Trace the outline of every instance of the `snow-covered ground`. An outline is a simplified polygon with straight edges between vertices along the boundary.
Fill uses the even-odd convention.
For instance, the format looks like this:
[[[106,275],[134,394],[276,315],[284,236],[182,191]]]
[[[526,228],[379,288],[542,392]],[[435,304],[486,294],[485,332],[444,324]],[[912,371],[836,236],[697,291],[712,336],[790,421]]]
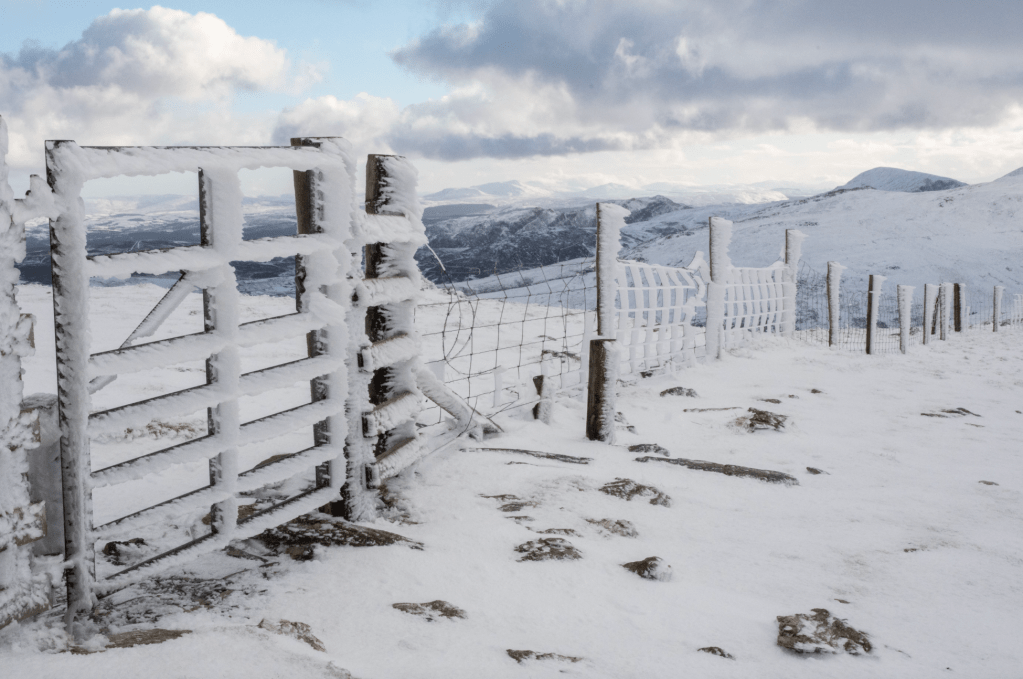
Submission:
[[[195,606],[130,589],[116,595],[105,619],[109,634],[150,627],[192,632],[161,644],[70,655],[57,613],[0,631],[3,677],[42,679],[50,677],[341,677],[343,667],[357,677],[638,677],[1018,677],[1023,661],[1017,621],[1023,604],[1023,461],[1019,454],[1023,420],[1023,353],[1019,332],[975,332],[899,355],[870,357],[773,339],[728,353],[721,361],[621,386],[618,405],[624,420],[615,447],[584,440],[585,404],[574,398],[558,398],[551,426],[532,420],[521,410],[497,417],[506,434],[469,446],[526,450],[591,458],[585,465],[512,453],[444,448],[388,484],[390,507],[374,526],[423,543],[422,551],[402,546],[317,548],[311,561],[207,555],[176,576],[205,578],[212,593]],[[806,612],[823,607],[870,635],[873,651],[863,656],[796,657],[777,647],[778,616]],[[160,292],[150,286],[93,289],[95,349],[118,345]],[[657,443],[673,456],[784,472],[800,484],[780,485],[655,462],[638,463],[627,445]],[[119,379],[97,396],[113,403],[133,400],[147,390],[181,388],[203,379],[200,365]],[[552,537],[572,543],[580,560],[519,561],[518,545]],[[26,362],[26,393],[53,390],[53,356],[41,341],[36,355]],[[466,618],[429,621],[394,609],[391,604],[439,599],[465,610]],[[627,501],[599,492],[606,483],[627,478],[670,495],[670,506],[650,504],[648,496]],[[751,406],[789,416],[784,432],[745,432],[735,422]],[[254,627],[263,619],[306,622],[326,651]],[[48,288],[24,286],[19,301],[40,319],[36,337],[48,337]],[[620,565],[652,556],[663,558],[673,569],[670,581],[643,580]],[[128,495],[97,497],[96,513],[124,511],[124,497],[156,501],[157,485],[141,485]],[[287,312],[287,299],[249,297],[244,313],[268,316]],[[166,332],[197,331],[196,298],[171,321]],[[141,451],[127,436],[95,450],[111,459]],[[607,519],[631,522],[636,537],[609,534],[593,522]],[[301,346],[248,356],[252,366],[283,361]],[[579,658],[514,661],[508,649]],[[696,389],[697,397],[658,395],[673,385]],[[270,404],[277,411],[287,398],[308,398],[304,384]],[[698,650],[713,645],[735,657],[727,660]],[[977,415],[923,416],[961,407]],[[245,404],[254,417],[269,404]]]

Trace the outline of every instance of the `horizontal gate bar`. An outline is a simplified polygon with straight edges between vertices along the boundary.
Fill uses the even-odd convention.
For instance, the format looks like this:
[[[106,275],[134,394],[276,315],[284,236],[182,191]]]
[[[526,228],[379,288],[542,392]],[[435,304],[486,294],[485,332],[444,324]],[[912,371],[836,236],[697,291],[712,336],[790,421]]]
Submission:
[[[91,486],[95,488],[118,484],[140,479],[149,474],[158,472],[175,465],[188,463],[211,458],[223,451],[225,446],[221,437],[209,435],[194,439],[160,450],[95,471],[91,476]]]
[[[377,369],[391,366],[419,355],[420,347],[417,339],[405,334],[401,334],[392,338],[378,342],[362,350],[360,354],[361,363],[359,367],[367,371],[372,371]]]
[[[395,277],[371,278],[365,279],[359,284],[365,288],[369,299],[359,300],[360,304],[370,307],[396,303],[413,299],[419,294],[418,286],[409,278],[405,276],[393,276]]]
[[[241,446],[276,438],[306,426],[311,426],[332,416],[343,414],[345,405],[343,399],[326,399],[306,404],[243,424],[240,429],[237,445]]]
[[[92,355],[89,360],[90,373],[95,376],[124,374],[148,369],[164,367],[190,361],[205,360],[210,354],[220,351],[226,344],[226,340],[220,334],[203,332],[110,350]]]
[[[233,540],[243,540],[317,509],[321,506],[337,499],[339,492],[336,488],[323,488],[312,490],[256,513],[240,522],[231,534],[210,534],[114,574],[96,585],[97,594],[105,595],[145,578],[155,572],[190,562],[198,556],[225,547]]]
[[[416,416],[420,409],[420,399],[418,395],[410,392],[406,392],[379,405],[372,411],[365,413],[363,419],[364,436],[370,437],[379,435]]]
[[[389,478],[399,473],[415,462],[422,458],[424,452],[422,440],[417,437],[404,442],[387,452],[375,461],[381,479]]]
[[[249,347],[264,343],[272,343],[304,335],[309,332],[321,329],[326,325],[313,314],[306,312],[297,312],[276,317],[240,324],[237,345],[244,347]]]
[[[96,528],[94,534],[97,539],[109,539],[129,531],[147,526],[173,515],[178,516],[200,508],[207,508],[213,504],[230,498],[233,493],[217,486],[205,486],[126,516],[111,521]]]

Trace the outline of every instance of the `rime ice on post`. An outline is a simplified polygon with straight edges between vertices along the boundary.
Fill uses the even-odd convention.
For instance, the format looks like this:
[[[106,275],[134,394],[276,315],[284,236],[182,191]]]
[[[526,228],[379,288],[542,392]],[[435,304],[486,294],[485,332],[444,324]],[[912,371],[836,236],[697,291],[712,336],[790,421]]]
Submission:
[[[939,300],[940,298],[940,339],[944,341],[948,339],[948,333],[952,323],[953,285],[950,283],[942,283],[940,287]]]
[[[930,336],[933,332],[934,316],[939,288],[937,284],[925,284],[924,291],[923,335],[922,340],[925,345],[930,343]]]
[[[597,238],[596,247],[597,291],[597,332],[600,337],[615,339],[615,292],[614,283],[618,274],[618,253],[620,249],[620,233],[625,224],[625,218],[630,214],[629,210],[611,203],[597,203],[596,208]]]
[[[51,192],[40,178],[34,175],[30,179],[31,190],[25,199],[15,200],[8,182],[8,169],[5,162],[8,146],[7,123],[0,117],[0,629],[12,622],[40,612],[49,607],[49,584],[46,575],[34,571],[30,544],[45,535],[45,508],[42,503],[32,504],[26,479],[29,469],[28,451],[38,446],[37,413],[22,410],[22,358],[32,354],[33,318],[21,314],[14,295],[20,274],[15,265],[25,257],[24,223],[33,217],[54,215],[54,204]]]
[[[875,344],[876,346],[877,326],[881,289],[886,277],[878,275],[871,275],[869,279],[868,298],[868,314],[866,334],[866,354],[872,354],[876,353]]]
[[[732,234],[732,222],[718,217],[710,217],[709,222],[709,238],[710,280],[708,284],[707,301],[706,342],[708,357],[719,357],[723,348],[724,318],[726,295],[726,287],[730,280],[732,266],[729,254],[729,250]]]
[[[797,319],[797,310],[796,306],[798,270],[802,244],[808,235],[797,230],[787,229],[785,233],[785,243],[784,260],[785,264],[783,304],[782,336],[789,338],[794,337]]]
[[[840,320],[840,284],[842,271],[847,268],[837,262],[828,262],[827,281],[827,289],[829,324],[829,346],[836,346],[839,340]]]
[[[993,311],[992,318],[993,332],[998,332],[1001,316],[1001,308],[1004,291],[1005,290],[1004,286],[995,286],[993,296]]]
[[[906,285],[897,285],[899,319],[900,327],[900,350],[904,355],[907,351],[911,329],[911,310],[912,298],[914,287]]]

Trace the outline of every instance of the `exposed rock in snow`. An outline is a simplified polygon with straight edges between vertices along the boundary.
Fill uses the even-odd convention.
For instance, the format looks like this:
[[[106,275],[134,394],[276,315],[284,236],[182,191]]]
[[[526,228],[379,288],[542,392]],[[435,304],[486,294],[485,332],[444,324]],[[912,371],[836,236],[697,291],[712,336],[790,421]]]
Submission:
[[[697,397],[698,395],[694,389],[682,387],[683,386],[677,386],[659,392],[661,397],[670,396],[674,396]]]
[[[799,654],[808,653],[836,653],[843,650],[853,655],[870,652],[872,647],[867,634],[848,626],[844,620],[832,617],[828,610],[821,608],[814,608],[811,614],[798,614],[787,616],[778,616],[779,632],[777,641],[778,645]]]
[[[639,484],[629,479],[620,478],[606,484],[599,489],[602,493],[629,501],[636,497],[650,498],[650,504],[671,507],[671,497],[652,486]]]
[[[582,554],[569,542],[561,538],[541,538],[541,539],[524,543],[516,547],[515,551],[524,554],[518,561],[574,560],[582,558]]]
[[[723,464],[699,460],[692,460],[681,458],[664,458],[647,456],[638,458],[635,461],[644,463],[650,461],[664,462],[696,470],[720,473],[729,476],[755,478],[763,481],[788,485],[799,485],[798,480],[787,474],[775,471],[758,469],[735,465]]]
[[[401,544],[413,549],[423,549],[423,544],[393,533],[358,525],[329,517],[310,514],[298,518],[284,525],[265,531],[254,539],[264,545],[274,554],[286,553],[296,560],[312,560],[314,545],[363,547]]]
[[[949,178],[930,174],[887,167],[878,167],[859,174],[846,184],[837,188],[842,189],[870,188],[885,191],[907,192],[911,193],[946,190],[966,186],[964,182]]]
[[[709,647],[704,647],[697,650],[702,652],[709,653],[709,654],[728,659],[734,659],[734,657],[719,647],[713,646]]]
[[[498,452],[528,455],[528,456],[576,464],[587,464],[593,459],[582,457],[520,449],[502,448],[468,448],[465,450],[470,450],[484,452]]]
[[[517,663],[522,664],[526,661],[537,660],[548,660],[565,661],[575,663],[582,661],[581,657],[568,656],[552,653],[538,653],[528,650],[516,650],[508,649],[507,652],[510,657],[514,659]]]
[[[443,600],[435,600],[435,601],[423,603],[398,603],[392,604],[393,608],[406,613],[423,617],[426,621],[431,622],[442,618],[451,619],[459,618],[464,619],[468,617],[465,611]]]
[[[639,561],[622,564],[622,567],[636,574],[645,579],[655,580],[665,582],[670,580],[672,576],[672,569],[664,560],[656,556],[652,556]]]
[[[737,419],[737,424],[751,432],[768,429],[772,429],[779,431],[784,430],[787,416],[778,414],[763,410],[753,408],[749,408],[748,411],[751,415]]]
[[[628,447],[628,451],[634,453],[650,453],[662,455],[666,457],[670,455],[670,452],[666,449],[657,444],[651,443],[644,443],[642,444],[636,444]]]
[[[286,620],[275,620],[263,619],[256,627],[266,630],[272,633],[297,639],[307,644],[315,650],[325,652],[326,650],[323,644],[312,632],[311,628],[308,624],[301,622],[294,622]]]
[[[620,536],[633,538],[638,536],[638,532],[632,522],[622,519],[612,519],[606,518],[599,520],[587,519],[587,522],[598,527],[601,533],[611,534]]]

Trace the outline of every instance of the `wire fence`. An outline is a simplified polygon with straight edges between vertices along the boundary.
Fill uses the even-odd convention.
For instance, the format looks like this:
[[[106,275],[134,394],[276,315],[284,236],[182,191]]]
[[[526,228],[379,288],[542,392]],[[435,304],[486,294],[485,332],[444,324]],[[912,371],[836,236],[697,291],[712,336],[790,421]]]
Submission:
[[[531,378],[541,374],[556,378],[560,388],[581,384],[587,349],[586,336],[592,332],[596,293],[593,257],[588,257],[524,270],[516,269],[456,282],[448,272],[444,272],[445,281],[429,299],[418,305],[416,323],[422,338],[425,364],[449,387],[477,411],[490,415],[512,408],[536,404],[538,397]],[[437,406],[424,411],[419,423],[430,424],[442,421],[443,415]]]
[[[829,316],[827,276],[802,262],[798,271],[796,337],[811,344],[829,345]],[[840,285],[839,304],[839,322],[834,345],[842,350],[863,353],[866,347],[869,295],[865,289],[856,289],[848,281]],[[901,353],[901,333],[897,289],[882,290],[879,295],[874,354]],[[991,291],[983,291],[965,286],[960,286],[960,326],[962,332],[992,329],[994,302],[993,286]],[[910,333],[907,339],[907,350],[922,343],[924,338],[924,304],[922,300],[924,285],[917,285],[914,290],[914,299],[910,306]],[[1007,294],[1003,296],[999,317],[999,328],[1023,327],[1023,294]],[[940,297],[935,300],[928,331],[933,337],[940,336],[940,306],[943,302]],[[951,299],[948,304],[953,307],[953,317],[949,319],[949,325],[955,330],[954,306]]]

